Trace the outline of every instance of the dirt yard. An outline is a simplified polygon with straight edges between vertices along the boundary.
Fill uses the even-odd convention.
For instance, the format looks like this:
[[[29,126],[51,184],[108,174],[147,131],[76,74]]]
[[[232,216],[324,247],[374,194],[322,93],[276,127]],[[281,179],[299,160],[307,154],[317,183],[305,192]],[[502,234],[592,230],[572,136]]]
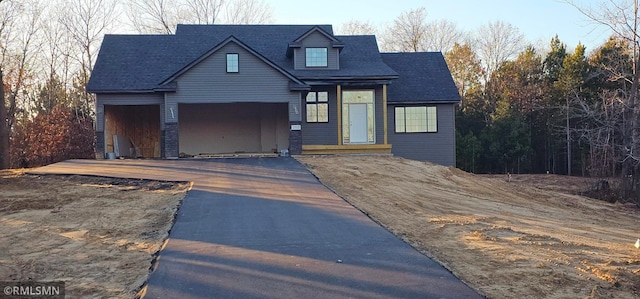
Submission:
[[[176,210],[189,187],[189,183],[147,181],[79,176],[42,176],[26,175],[18,171],[2,171],[0,175],[0,281],[18,281],[37,280],[41,281],[62,280],[66,282],[66,293],[68,298],[133,298],[147,279],[152,262],[167,236],[172,224]]]
[[[325,184],[352,204],[424,253],[435,258],[468,284],[490,298],[640,298],[640,250],[633,245],[640,236],[640,210],[633,205],[611,204],[600,201],[530,186],[541,183],[542,179],[522,177],[520,181],[506,182],[506,177],[491,178],[470,174],[456,169],[393,157],[302,157],[298,158]],[[555,187],[573,184],[559,176],[549,176],[550,181],[559,181]],[[554,190],[572,190],[573,186]]]

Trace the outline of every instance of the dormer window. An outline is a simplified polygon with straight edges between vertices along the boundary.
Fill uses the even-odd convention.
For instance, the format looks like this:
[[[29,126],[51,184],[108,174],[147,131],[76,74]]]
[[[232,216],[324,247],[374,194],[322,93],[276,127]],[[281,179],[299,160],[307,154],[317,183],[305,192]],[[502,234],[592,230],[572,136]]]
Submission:
[[[328,63],[327,58],[328,52],[327,48],[306,48],[306,67],[327,67]]]
[[[239,71],[239,54],[235,53],[230,53],[226,54],[226,69],[227,73],[238,73]]]

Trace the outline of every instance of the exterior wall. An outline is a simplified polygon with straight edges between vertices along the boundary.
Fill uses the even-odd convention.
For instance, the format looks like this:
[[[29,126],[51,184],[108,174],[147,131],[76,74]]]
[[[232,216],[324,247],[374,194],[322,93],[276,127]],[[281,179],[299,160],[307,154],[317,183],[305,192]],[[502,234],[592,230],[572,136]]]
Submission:
[[[300,121],[300,92],[290,92],[288,85],[290,80],[281,73],[235,43],[231,42],[177,78],[177,92],[166,93],[165,99],[167,108],[165,112],[168,120],[172,117],[169,108],[176,108],[177,103],[289,103],[290,107],[290,121]],[[239,73],[226,73],[226,53],[239,53]]]
[[[321,87],[315,87],[310,91],[327,91],[329,98],[328,106],[329,112],[329,123],[306,123],[306,101],[304,97],[302,100],[302,144],[307,145],[323,145],[338,144],[338,119],[337,110],[342,108],[337,106],[337,86],[323,86]]]
[[[333,48],[331,41],[327,37],[322,34],[318,32],[313,32],[302,41],[302,47],[294,49],[294,68],[297,70],[307,69],[306,66],[306,52],[305,48],[309,47],[316,48],[327,48],[328,52],[327,63],[327,67],[313,67],[308,69],[320,69],[335,70],[339,69],[339,51],[337,48]]]
[[[438,129],[438,133],[395,133],[395,105],[390,104],[387,111],[388,117],[388,139],[392,146],[392,153],[397,156],[416,160],[427,161],[447,166],[455,166],[455,104],[437,104]]]

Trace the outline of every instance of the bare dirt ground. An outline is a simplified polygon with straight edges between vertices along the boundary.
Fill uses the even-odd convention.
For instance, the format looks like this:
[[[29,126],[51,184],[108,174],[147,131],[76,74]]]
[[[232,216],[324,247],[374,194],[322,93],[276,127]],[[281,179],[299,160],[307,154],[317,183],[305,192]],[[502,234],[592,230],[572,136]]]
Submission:
[[[559,192],[567,194],[579,195],[585,193],[585,191],[592,190],[601,178],[594,178],[548,174],[512,174],[510,178],[506,175],[502,174],[490,175],[481,174],[482,177],[493,178],[500,180],[507,181],[512,183],[535,187],[540,189]]]
[[[188,183],[135,180],[79,176],[44,176],[26,175],[19,171],[0,171],[0,281],[65,281],[67,298],[133,298],[142,285],[146,282],[151,264],[166,238],[173,223],[175,212],[189,187]]]
[[[439,261],[464,281],[489,298],[640,298],[640,250],[633,245],[640,236],[640,210],[633,205],[615,204],[531,186],[532,182],[539,183],[541,179],[523,177],[519,182],[506,182],[504,177],[491,178],[470,174],[457,169],[393,157],[298,157],[320,180],[349,202],[421,251]],[[565,181],[556,183],[557,187],[572,184]],[[560,176],[551,176],[546,179],[562,181]]]

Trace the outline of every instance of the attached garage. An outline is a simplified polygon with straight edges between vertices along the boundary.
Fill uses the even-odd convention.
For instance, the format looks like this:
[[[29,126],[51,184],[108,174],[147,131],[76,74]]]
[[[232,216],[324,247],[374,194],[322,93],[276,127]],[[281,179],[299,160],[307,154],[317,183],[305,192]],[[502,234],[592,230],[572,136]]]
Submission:
[[[225,103],[223,104],[180,104],[178,109],[180,122],[178,127],[179,147],[181,155],[196,155],[242,153],[275,153],[289,148],[289,124],[288,103]]]
[[[130,157],[138,155],[145,158],[157,158],[161,157],[161,150],[160,105],[104,105],[104,134],[105,148],[106,152],[116,152],[116,146],[114,143],[114,136],[118,136],[121,141],[125,139],[127,144],[131,144],[135,150],[131,152],[128,145],[126,149],[119,149],[119,156]]]

